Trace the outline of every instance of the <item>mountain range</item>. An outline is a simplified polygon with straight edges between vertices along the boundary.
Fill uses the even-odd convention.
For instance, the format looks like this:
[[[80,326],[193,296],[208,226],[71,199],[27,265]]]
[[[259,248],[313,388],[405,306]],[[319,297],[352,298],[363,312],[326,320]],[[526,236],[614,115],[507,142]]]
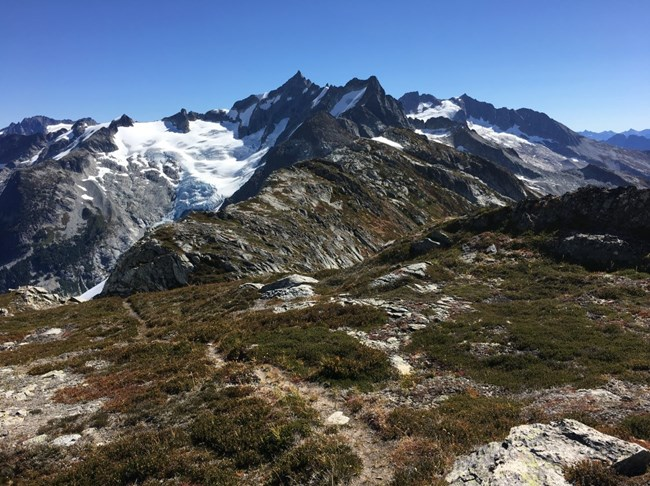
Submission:
[[[64,294],[77,295],[103,282],[115,267],[105,292],[122,293],[179,286],[207,275],[238,275],[297,269],[314,271],[348,266],[380,250],[385,244],[440,217],[462,214],[474,207],[506,204],[532,196],[564,193],[586,185],[647,187],[650,179],[650,154],[608,145],[580,135],[544,114],[529,109],[509,110],[464,96],[446,100],[413,91],[397,99],[385,93],[377,78],[353,79],[343,86],[318,86],[298,72],[279,88],[235,102],[231,108],[198,113],[184,110],[155,122],[136,122],[126,115],[104,124],[89,118],[73,121],[34,116],[0,130],[0,290],[33,283]]]
[[[650,129],[649,129],[639,131],[631,129],[624,132],[617,133],[612,131],[595,132],[589,131],[583,131],[579,134],[589,138],[623,148],[635,150],[650,151]]]

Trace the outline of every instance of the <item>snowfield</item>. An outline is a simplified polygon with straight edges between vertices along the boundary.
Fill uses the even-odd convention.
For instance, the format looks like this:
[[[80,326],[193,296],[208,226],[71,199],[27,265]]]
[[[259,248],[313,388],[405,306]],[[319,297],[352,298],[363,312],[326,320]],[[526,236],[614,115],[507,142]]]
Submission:
[[[406,115],[410,118],[421,120],[425,122],[431,118],[438,117],[442,117],[450,119],[453,119],[458,112],[461,111],[461,107],[451,100],[442,100],[440,105],[434,105],[429,102],[420,103],[417,108],[416,112]]]

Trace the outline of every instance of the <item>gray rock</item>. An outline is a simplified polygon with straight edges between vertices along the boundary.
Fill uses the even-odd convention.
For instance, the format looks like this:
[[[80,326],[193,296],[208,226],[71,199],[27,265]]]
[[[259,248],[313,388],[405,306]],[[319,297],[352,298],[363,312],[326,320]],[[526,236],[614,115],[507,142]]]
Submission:
[[[433,229],[427,234],[427,238],[431,240],[439,245],[444,248],[448,247],[452,245],[452,241],[450,237],[445,233],[437,229]]]
[[[102,293],[104,295],[125,295],[133,291],[146,292],[156,291],[188,285],[188,277],[194,267],[186,255],[169,251],[154,240],[146,240],[138,244],[141,251],[127,254],[126,268],[121,272],[114,272],[109,278]]]
[[[287,288],[280,288],[262,293],[261,298],[266,299],[277,298],[283,300],[295,300],[293,299],[312,297],[315,293],[312,287],[306,283],[301,285],[294,286]]]
[[[566,419],[552,424],[536,424],[513,427],[505,441],[491,443],[457,460],[451,473],[445,478],[451,485],[476,486],[480,485],[501,486],[508,486],[520,484],[530,484],[550,486],[570,485],[564,478],[562,468],[584,460],[600,460],[615,467],[619,473],[630,475],[637,475],[643,473],[650,462],[650,452],[642,447],[599,432],[575,420]]]
[[[66,434],[68,435],[63,435],[56,438],[52,441],[52,445],[57,446],[68,447],[73,445],[77,443],[81,438],[81,434]]]
[[[247,283],[241,284],[239,288],[242,289],[249,290],[247,289],[255,290],[259,290],[263,288],[265,284],[249,282]]]
[[[427,263],[417,263],[408,265],[376,279],[371,282],[370,286],[374,288],[388,286],[393,284],[409,276],[413,276],[419,278],[425,278],[426,276]]]
[[[345,415],[340,411],[336,411],[329,416],[325,421],[326,425],[343,425],[347,424],[351,419]]]
[[[278,280],[270,284],[266,285],[261,288],[261,291],[265,293],[271,291],[279,289],[287,289],[293,287],[299,286],[305,284],[315,284],[319,281],[311,277],[295,274],[293,274]]]
[[[424,239],[413,242],[410,247],[410,251],[411,255],[416,256],[425,254],[433,250],[441,247],[440,243],[429,238],[424,238]]]
[[[580,233],[561,239],[558,244],[556,251],[560,257],[595,268],[604,269],[609,269],[621,266],[630,266],[640,259],[640,255],[631,246],[628,242],[616,236],[608,234],[586,234]]]

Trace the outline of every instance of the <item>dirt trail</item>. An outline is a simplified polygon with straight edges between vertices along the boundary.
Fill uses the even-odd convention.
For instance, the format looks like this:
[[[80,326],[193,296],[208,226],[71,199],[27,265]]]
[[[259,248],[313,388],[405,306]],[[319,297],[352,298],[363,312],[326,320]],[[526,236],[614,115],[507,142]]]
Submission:
[[[123,307],[126,309],[130,316],[134,318],[138,323],[137,328],[138,334],[138,338],[143,338],[146,336],[147,324],[146,322],[133,307],[131,303],[127,300],[123,300]]]
[[[371,485],[380,485],[389,483],[392,476],[392,469],[390,463],[391,447],[374,435],[365,423],[350,416],[350,421],[345,425],[339,427],[339,432],[363,461],[363,470],[352,482],[352,486]],[[256,374],[260,381],[260,387],[262,391],[266,388],[270,392],[279,389],[286,392],[297,392],[306,399],[319,414],[323,423],[331,415],[337,411],[344,411],[344,400],[336,396],[329,390],[319,385],[305,382],[293,382],[284,372],[277,368],[269,365],[264,365],[256,370]]]

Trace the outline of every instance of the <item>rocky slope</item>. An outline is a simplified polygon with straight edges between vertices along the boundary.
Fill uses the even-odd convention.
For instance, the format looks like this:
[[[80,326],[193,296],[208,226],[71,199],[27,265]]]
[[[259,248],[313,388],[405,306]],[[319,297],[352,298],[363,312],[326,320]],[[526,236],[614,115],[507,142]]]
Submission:
[[[456,193],[442,191],[416,172],[450,168],[413,155],[422,139],[397,129],[387,139],[404,147],[400,150],[384,142],[361,140],[324,158],[272,173],[257,198],[231,205],[216,215],[197,214],[156,233],[159,250],[192,260],[201,243],[205,256],[219,257],[234,268],[215,266],[187,277],[194,284],[172,290],[104,298],[37,311],[11,304],[15,296],[0,295],[0,305],[14,315],[0,317],[0,482],[16,484],[128,484],[132,483],[405,485],[480,484],[586,484],[638,486],[648,483],[650,424],[650,290],[648,274],[639,271],[638,262],[621,262],[618,269],[600,270],[553,251],[553,241],[568,235],[608,235],[648,243],[647,216],[637,209],[646,205],[649,191],[588,189],[567,196],[522,201],[509,208],[484,208],[466,218],[417,221],[436,211],[439,217],[470,201]],[[246,262],[260,266],[263,252],[282,265],[301,242],[298,231],[317,204],[323,219],[304,228],[326,246],[323,250],[303,248],[306,268],[319,266],[330,246],[363,245],[341,225],[324,238],[333,222],[360,220],[358,226],[369,241],[397,240],[353,266],[299,275],[247,272]],[[434,146],[451,166],[486,163],[465,154]],[[410,193],[396,193],[377,176],[386,170],[399,174]],[[284,217],[257,232],[258,212],[283,213]],[[263,231],[294,232],[262,241]],[[331,219],[339,208],[350,208],[351,216]],[[368,188],[355,201],[357,179]],[[476,180],[458,172],[459,182]],[[224,272],[241,280],[223,279]]]
[[[588,184],[595,185],[620,185],[621,178],[629,184],[647,186],[650,171],[650,161],[645,154],[598,142],[575,132],[545,114],[529,109],[496,108],[490,104],[476,100],[466,95],[447,100],[440,100],[430,95],[413,92],[403,96],[400,100],[413,126],[431,138],[482,156],[499,163],[516,174],[530,186],[544,193],[560,194]],[[598,172],[584,169],[591,166],[599,168]]]
[[[3,251],[0,272],[0,290],[33,282],[64,293],[78,294],[100,281],[114,265],[117,257],[141,236],[145,229],[167,218],[178,218],[190,210],[217,208],[261,167],[266,171],[257,178],[261,181],[276,168],[307,158],[324,155],[360,136],[375,136],[390,126],[404,127],[408,124],[396,101],[385,93],[375,78],[351,81],[342,87],[327,86],[322,89],[298,73],[281,87],[268,93],[236,102],[230,111],[216,110],[203,114],[183,110],[158,122],[138,123],[125,116],[110,123],[98,124],[88,118],[74,123],[37,117],[7,127],[0,135],[0,223],[0,247]],[[319,137],[327,129],[325,116],[331,118],[344,134],[330,139]],[[281,151],[265,156],[272,146],[288,141]],[[284,154],[296,145],[302,147],[287,159]]]
[[[104,290],[104,294],[122,294],[171,288],[204,278],[222,275],[226,278],[240,278],[244,275],[291,271],[307,272],[348,267],[378,252],[384,245],[441,217],[461,214],[473,207],[523,199],[527,194],[525,187],[507,172],[488,162],[430,142],[408,130],[394,129],[378,140],[359,139],[323,158],[300,163],[289,169],[276,170],[268,178],[256,197],[229,206],[214,215],[194,213],[182,221],[157,228],[126,253],[111,275]],[[336,128],[336,120],[329,121]]]

